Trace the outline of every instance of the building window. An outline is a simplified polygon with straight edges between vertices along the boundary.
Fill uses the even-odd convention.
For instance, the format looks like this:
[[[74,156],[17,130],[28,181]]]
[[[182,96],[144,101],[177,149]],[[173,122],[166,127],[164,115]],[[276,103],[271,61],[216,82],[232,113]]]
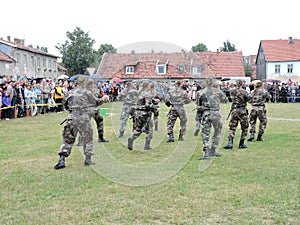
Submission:
[[[293,73],[293,64],[288,64],[287,72],[289,73]]]
[[[37,61],[37,68],[40,68],[40,58],[38,56]]]
[[[31,67],[34,67],[34,56],[32,56],[31,55],[30,60]]]
[[[201,75],[201,66],[192,66],[192,75]]]
[[[19,65],[20,61],[20,54],[18,52],[16,55],[16,64]]]
[[[178,72],[185,72],[185,66],[183,65],[178,65]]]
[[[43,59],[43,68],[46,68],[46,59]]]
[[[126,66],[126,74],[134,74],[134,66]]]
[[[55,60],[53,62],[53,70],[56,71],[57,69],[57,64]]]
[[[48,63],[48,69],[51,69],[51,60],[49,58]]]
[[[24,53],[23,58],[24,67],[27,67],[27,55],[25,54]]]
[[[275,73],[281,74],[280,73],[280,65],[275,65]]]
[[[156,73],[159,74],[166,74],[166,64],[158,64],[160,65],[156,65]]]

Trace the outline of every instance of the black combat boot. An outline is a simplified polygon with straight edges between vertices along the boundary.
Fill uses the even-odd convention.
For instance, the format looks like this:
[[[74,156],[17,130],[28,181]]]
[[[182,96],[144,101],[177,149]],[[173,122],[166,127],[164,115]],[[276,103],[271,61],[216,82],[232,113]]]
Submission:
[[[122,138],[124,135],[124,131],[120,131],[118,138]]]
[[[83,146],[83,140],[82,136],[79,135],[78,140],[77,146]]]
[[[128,138],[128,145],[127,146],[129,150],[133,150],[133,139],[132,138]]]
[[[212,156],[218,157],[222,156],[220,153],[216,152],[216,148],[215,147],[211,147],[210,150],[210,151],[209,155]]]
[[[194,133],[194,136],[198,136],[200,130],[198,129],[196,129]]]
[[[106,139],[103,137],[103,133],[102,135],[99,135],[98,142],[108,142],[110,141]]]
[[[257,139],[257,141],[263,141],[262,136],[262,134],[258,134]]]
[[[250,132],[250,137],[247,141],[251,142],[252,141],[254,140],[254,136],[255,132]]]
[[[208,147],[204,147],[203,149],[204,153],[203,157],[198,158],[198,160],[210,160],[210,152]]]
[[[85,161],[84,164],[85,166],[94,165],[96,164],[91,160],[91,155],[86,155]]]
[[[180,129],[180,131],[178,141],[184,141],[183,135],[181,131]]]
[[[146,138],[144,149],[145,150],[150,150],[153,148],[150,147],[150,143],[151,139],[150,138]]]
[[[247,148],[247,147],[244,143],[244,139],[240,139],[239,146],[239,148]]]
[[[234,138],[230,137],[228,139],[228,144],[222,148],[226,149],[232,149],[233,147],[233,139]]]
[[[54,169],[59,170],[57,169],[61,169],[65,167],[65,156],[64,155],[60,155],[60,158],[58,162],[54,167]]]
[[[156,119],[154,122],[155,127],[155,131],[158,131],[158,121]]]
[[[169,140],[168,138],[167,142],[174,142],[174,137],[173,133],[170,133],[169,136]]]

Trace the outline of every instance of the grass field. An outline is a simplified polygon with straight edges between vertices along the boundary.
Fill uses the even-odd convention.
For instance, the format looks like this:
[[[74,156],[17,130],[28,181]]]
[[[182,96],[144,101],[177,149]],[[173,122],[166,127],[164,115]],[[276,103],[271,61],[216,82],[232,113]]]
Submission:
[[[178,143],[177,139],[179,130],[178,121],[175,128],[176,142],[167,144],[166,121],[167,108],[162,104],[159,122],[159,131],[154,133],[151,152],[142,150],[145,139],[143,134],[135,141],[133,152],[126,149],[127,139],[130,135],[131,120],[127,125],[126,138],[118,139],[120,103],[106,103],[103,107],[108,107],[109,115],[104,116],[105,126],[105,138],[109,139],[109,143],[94,143],[94,156],[95,166],[85,168],[82,148],[74,146],[71,156],[66,159],[66,168],[57,171],[53,169],[58,159],[57,153],[61,143],[62,127],[58,124],[66,117],[67,113],[41,115],[31,118],[16,119],[8,121],[0,121],[0,190],[0,224],[171,224],[300,224],[300,105],[296,104],[267,104],[269,120],[263,142],[246,142],[249,148],[241,150],[237,148],[240,130],[237,131],[233,150],[221,149],[227,142],[228,123],[226,119],[230,104],[222,105],[223,127],[220,152],[223,156],[204,162],[197,159],[203,154],[200,135],[197,139],[193,134],[195,128],[194,119],[195,113],[193,104],[186,105],[188,124],[184,142]]]

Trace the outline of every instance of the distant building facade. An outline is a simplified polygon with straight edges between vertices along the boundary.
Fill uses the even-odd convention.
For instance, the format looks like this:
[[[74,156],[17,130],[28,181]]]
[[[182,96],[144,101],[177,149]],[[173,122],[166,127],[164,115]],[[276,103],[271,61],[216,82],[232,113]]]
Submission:
[[[261,40],[259,47],[257,56],[256,61],[256,75],[257,79],[264,81],[275,80],[280,80],[283,82],[287,82],[290,80],[293,82],[300,82],[300,39],[294,39],[290,36],[288,39],[282,40]]]
[[[9,75],[13,79],[18,79],[23,76],[26,76],[31,79],[38,78],[42,78],[56,80],[60,74],[58,71],[58,65],[57,61],[59,57],[40,50],[35,48],[25,46],[25,40],[15,38],[13,42],[9,36],[6,41],[4,40],[0,40],[0,75]]]

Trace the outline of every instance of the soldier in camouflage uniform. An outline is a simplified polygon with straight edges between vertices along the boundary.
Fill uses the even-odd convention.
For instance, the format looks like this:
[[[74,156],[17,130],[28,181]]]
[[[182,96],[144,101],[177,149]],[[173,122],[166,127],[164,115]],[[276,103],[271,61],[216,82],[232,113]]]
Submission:
[[[215,151],[219,144],[220,136],[222,128],[221,116],[219,111],[220,109],[219,104],[221,102],[226,103],[226,97],[222,91],[215,87],[213,87],[215,80],[211,78],[207,78],[205,83],[206,87],[202,90],[198,91],[196,95],[196,99],[198,107],[197,113],[199,118],[201,118],[202,122],[202,139],[204,155],[203,157],[199,158],[199,160],[206,159],[204,160],[209,160],[212,155],[217,157],[222,155]],[[210,141],[211,131],[212,125],[214,129],[214,133],[212,137],[211,146],[210,145]]]
[[[138,97],[136,106],[134,114],[134,119],[133,132],[132,136],[128,139],[128,149],[131,150],[133,149],[133,143],[135,139],[139,137],[142,132],[146,132],[146,139],[145,143],[144,150],[149,150],[151,149],[150,144],[152,138],[153,132],[153,126],[151,118],[154,110],[153,109],[153,101],[150,90],[150,86],[149,82],[144,82],[141,89],[138,94]]]
[[[109,142],[109,140],[105,139],[104,136],[104,129],[103,118],[100,113],[98,107],[91,107],[91,117],[94,118],[94,119],[96,123],[98,135],[98,142]],[[93,79],[88,79],[86,82],[86,86],[88,90],[92,92],[96,98],[101,98],[101,96],[99,90],[96,88],[95,83]]]
[[[255,89],[251,92],[251,96],[252,98],[250,102],[251,102],[251,110],[249,119],[250,127],[250,137],[247,141],[253,141],[254,139],[256,129],[256,125],[257,117],[260,121],[259,125],[259,129],[257,139],[257,141],[263,141],[262,136],[266,127],[267,121],[266,111],[265,104],[266,100],[271,98],[272,97],[269,92],[266,91],[263,87],[262,82],[258,81],[255,86]]]
[[[134,89],[132,84],[129,80],[126,84],[126,86],[121,92],[119,96],[119,100],[123,101],[123,105],[122,110],[120,117],[121,123],[119,131],[119,136],[117,137],[122,138],[124,135],[125,129],[128,119],[130,115],[133,116],[134,112],[134,108],[136,104],[137,100],[138,93],[136,89]]]
[[[152,83],[150,85],[150,90],[152,99],[154,99],[153,104],[155,104],[155,112],[154,110],[153,114],[154,130],[157,131],[158,131],[158,121],[159,111],[159,107],[158,103],[160,102],[160,98],[158,92],[156,90],[155,85],[156,84]]]
[[[63,136],[62,144],[58,153],[60,157],[58,162],[53,169],[60,169],[65,167],[65,158],[71,154],[72,147],[75,141],[78,132],[83,138],[83,149],[85,157],[84,165],[92,165],[95,163],[90,159],[93,154],[93,131],[90,120],[90,107],[94,107],[102,103],[102,99],[95,98],[93,94],[85,88],[85,77],[79,76],[76,81],[77,87],[71,90],[65,100],[64,106],[71,111],[67,119],[67,123],[64,128],[62,136]]]
[[[91,117],[94,118],[94,119],[96,123],[98,135],[98,142],[109,142],[109,140],[105,139],[104,136],[104,127],[103,118],[100,113],[98,107],[94,107],[93,109],[92,107],[90,108],[91,112]],[[93,79],[88,79],[86,82],[86,88],[94,94],[96,98],[101,98],[101,96],[98,89],[95,87],[95,83]],[[82,146],[82,142],[83,140],[81,136],[79,135],[78,139],[78,143],[77,146]]]
[[[228,144],[223,148],[225,149],[229,149],[233,148],[233,140],[235,136],[235,132],[238,125],[238,123],[240,123],[242,132],[241,133],[241,137],[239,143],[239,148],[246,148],[248,147],[244,144],[245,138],[246,140],[249,125],[248,121],[248,117],[247,102],[249,102],[251,98],[251,97],[247,92],[246,90],[242,88],[243,82],[242,80],[237,80],[236,82],[237,88],[234,88],[230,93],[232,101],[231,114],[231,118],[229,123],[229,127]]]
[[[180,120],[180,126],[179,141],[184,141],[183,136],[185,134],[186,130],[187,117],[185,112],[184,105],[185,104],[187,104],[191,102],[191,100],[187,93],[182,89],[182,81],[177,81],[174,88],[168,91],[166,95],[165,102],[166,106],[170,107],[171,106],[172,106],[168,114],[167,127],[169,138],[166,142],[174,142],[174,137],[173,130],[175,123],[178,117]]]

